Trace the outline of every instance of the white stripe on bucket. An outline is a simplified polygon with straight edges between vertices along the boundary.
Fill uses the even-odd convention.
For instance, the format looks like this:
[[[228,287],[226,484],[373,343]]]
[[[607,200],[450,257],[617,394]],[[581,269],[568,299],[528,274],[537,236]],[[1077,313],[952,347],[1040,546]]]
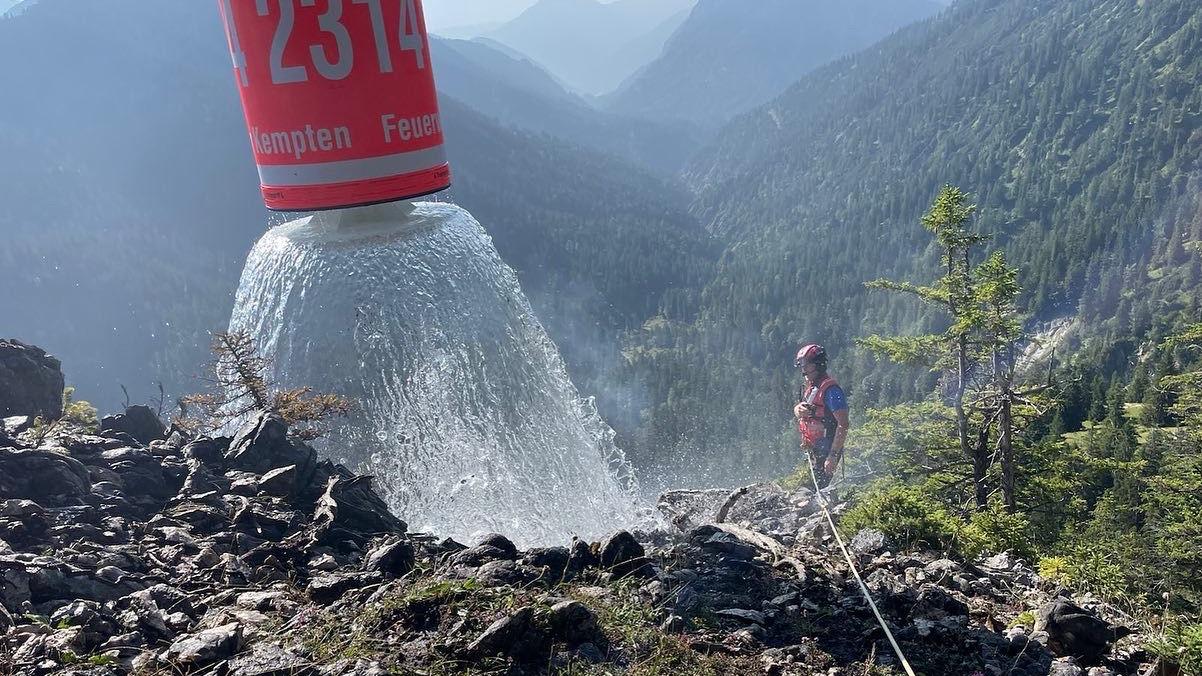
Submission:
[[[261,184],[276,187],[331,184],[384,178],[434,168],[447,162],[445,147],[441,145],[427,149],[371,158],[309,164],[258,165]]]

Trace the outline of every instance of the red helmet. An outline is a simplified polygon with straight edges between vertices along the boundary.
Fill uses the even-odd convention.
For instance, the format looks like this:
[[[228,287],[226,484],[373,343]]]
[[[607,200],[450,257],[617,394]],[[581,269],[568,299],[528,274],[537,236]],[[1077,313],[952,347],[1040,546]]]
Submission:
[[[812,362],[821,367],[825,367],[827,360],[827,354],[825,350],[821,345],[815,344],[807,344],[800,349],[795,358],[795,367],[800,368],[807,362]]]

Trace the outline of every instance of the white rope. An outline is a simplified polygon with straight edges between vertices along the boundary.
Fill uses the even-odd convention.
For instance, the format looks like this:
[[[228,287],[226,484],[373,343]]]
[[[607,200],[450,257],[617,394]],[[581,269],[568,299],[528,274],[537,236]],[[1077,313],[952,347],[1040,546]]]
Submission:
[[[913,670],[872,598],[868,589],[863,581],[851,555],[835,525],[833,518],[828,508],[817,480],[812,463],[807,463],[816,492],[816,498],[831,528],[833,534],[864,596],[905,671],[908,676],[916,676]]]

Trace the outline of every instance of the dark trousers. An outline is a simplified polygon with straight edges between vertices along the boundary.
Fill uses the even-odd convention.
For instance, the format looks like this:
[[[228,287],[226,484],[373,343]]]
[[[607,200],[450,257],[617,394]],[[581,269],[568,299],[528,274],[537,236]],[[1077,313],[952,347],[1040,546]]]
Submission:
[[[830,454],[831,440],[826,438],[820,440],[815,444],[811,446],[802,446],[806,452],[815,477],[817,478],[819,488],[824,488],[829,484],[833,477],[827,474],[825,470],[825,464]]]

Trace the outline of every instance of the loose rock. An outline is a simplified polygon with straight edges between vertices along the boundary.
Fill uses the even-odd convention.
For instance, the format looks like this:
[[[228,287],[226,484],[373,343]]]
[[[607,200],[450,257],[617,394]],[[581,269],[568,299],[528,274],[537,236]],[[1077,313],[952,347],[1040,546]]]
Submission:
[[[63,415],[62,401],[65,382],[60,361],[39,348],[11,339],[0,339],[0,418],[18,416],[41,417],[48,420],[56,420]]]

